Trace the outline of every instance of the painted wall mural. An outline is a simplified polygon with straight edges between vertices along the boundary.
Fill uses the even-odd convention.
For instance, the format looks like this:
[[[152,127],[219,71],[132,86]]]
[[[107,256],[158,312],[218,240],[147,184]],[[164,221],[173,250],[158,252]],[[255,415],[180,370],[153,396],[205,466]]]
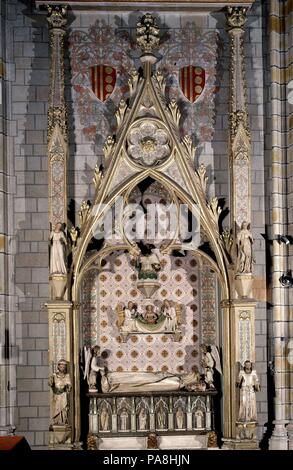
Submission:
[[[119,22],[115,16],[109,18],[109,22],[97,19],[88,29],[75,29],[69,36],[69,47],[74,95],[74,102],[86,139],[101,147],[108,135],[115,133],[116,125],[113,112],[118,104],[122,96],[127,98],[129,94],[128,81],[128,74],[131,69],[138,69],[139,65],[138,57],[140,53],[134,40],[135,30],[126,24],[132,21],[126,16]],[[182,116],[180,127],[181,134],[192,133],[196,144],[211,141],[213,134],[213,126],[216,86],[216,68],[219,49],[218,34],[213,30],[204,29],[196,24],[197,18],[180,28],[168,28],[167,24],[160,25],[162,32],[158,66],[167,77],[166,93],[168,98],[179,100]],[[187,84],[180,86],[180,76],[191,64],[196,72],[194,76],[194,87],[187,90]],[[110,73],[97,77],[97,71],[108,71],[107,67],[115,68],[115,78],[112,70],[112,83],[106,83],[106,79],[110,81]],[[102,80],[102,85],[97,91],[97,85]],[[120,23],[124,26],[116,26]]]

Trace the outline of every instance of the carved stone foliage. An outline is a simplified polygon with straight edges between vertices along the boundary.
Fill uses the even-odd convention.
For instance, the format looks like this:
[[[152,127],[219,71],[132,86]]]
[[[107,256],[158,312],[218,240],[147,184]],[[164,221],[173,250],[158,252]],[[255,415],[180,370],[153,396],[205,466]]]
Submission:
[[[57,223],[62,222],[66,219],[64,198],[65,180],[64,168],[65,154],[64,147],[59,133],[57,132],[54,139],[51,140],[49,147],[49,182],[50,180],[49,193],[50,221],[54,225]]]
[[[54,5],[47,5],[48,15],[47,19],[50,27],[53,28],[64,29],[65,26],[67,21],[66,17],[67,11],[67,5],[60,5],[62,6]]]
[[[136,32],[137,36],[136,39],[137,43],[144,53],[150,53],[159,46],[159,29],[156,23],[156,20],[151,14],[147,13],[142,17],[140,21],[137,25]]]
[[[248,8],[246,7],[229,7],[231,6],[227,7],[227,22],[229,27],[234,28],[243,28],[244,25],[246,20]]]
[[[49,142],[51,138],[55,127],[57,124],[59,128],[66,143],[68,139],[67,124],[67,112],[66,107],[67,106],[63,105],[62,106],[50,107],[48,110],[48,140]]]

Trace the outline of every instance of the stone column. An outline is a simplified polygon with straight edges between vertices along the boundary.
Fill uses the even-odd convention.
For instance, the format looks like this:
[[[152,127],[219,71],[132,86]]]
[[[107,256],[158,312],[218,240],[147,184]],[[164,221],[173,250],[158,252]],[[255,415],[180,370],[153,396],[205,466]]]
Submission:
[[[231,223],[232,231],[235,242],[234,265],[231,271],[232,286],[231,299],[229,303],[230,318],[225,331],[229,331],[230,339],[230,366],[231,380],[230,384],[231,410],[231,437],[227,439],[227,433],[224,438],[224,448],[257,448],[258,444],[251,430],[252,424],[255,432],[256,421],[248,424],[249,432],[239,434],[238,414],[239,410],[239,394],[236,388],[236,380],[239,372],[246,360],[255,361],[255,303],[251,296],[253,279],[252,274],[252,236],[250,231],[251,215],[251,148],[247,106],[245,71],[244,42],[244,28],[247,12],[247,7],[227,7],[226,14],[230,44],[230,101],[229,154]],[[221,307],[227,308],[225,301]]]
[[[291,293],[287,288],[282,286],[279,280],[282,274],[286,274],[288,267],[288,247],[278,239],[282,235],[292,234],[292,220],[291,209],[292,199],[285,197],[290,190],[289,178],[292,161],[290,166],[290,155],[287,151],[285,141],[289,146],[289,139],[285,132],[287,126],[286,119],[286,82],[289,78],[289,67],[286,71],[286,62],[290,65],[290,57],[286,60],[287,51],[291,44],[289,33],[291,26],[290,15],[285,2],[270,0],[269,35],[270,68],[271,78],[270,88],[271,130],[271,213],[272,267],[273,340],[275,401],[274,406],[275,413],[274,428],[268,447],[273,450],[288,450],[288,438],[286,425],[289,421],[292,408],[292,388],[290,391],[290,380],[292,380],[292,367],[288,360],[288,341],[290,337],[290,310],[292,306],[289,297]],[[289,436],[292,444],[292,433],[289,425]],[[286,33],[286,21],[289,32]]]
[[[48,5],[48,21],[50,33],[51,67],[51,73],[49,97],[48,122],[48,173],[49,195],[49,219],[51,231],[57,223],[61,223],[66,236],[67,212],[67,174],[68,140],[67,117],[64,93],[64,38],[65,34],[67,6]],[[64,449],[73,447],[72,443],[74,439],[74,403],[72,399],[74,392],[74,382],[72,336],[72,303],[64,298],[64,293],[67,283],[67,273],[50,275],[51,295],[52,300],[48,302],[49,338],[49,356],[50,374],[56,372],[58,362],[63,358],[67,363],[72,386],[72,390],[69,405],[68,422],[61,425],[50,424],[50,447]],[[51,418],[52,416],[53,396],[55,392],[51,391]]]
[[[15,344],[15,311],[16,301],[14,287],[14,254],[15,250],[13,234],[14,230],[12,212],[13,214],[13,198],[15,181],[13,175],[13,163],[14,159],[13,148],[10,141],[11,105],[10,99],[11,95],[11,84],[9,80],[9,62],[6,32],[6,10],[8,6],[4,0],[0,0],[0,435],[10,434],[15,428],[16,412],[16,368],[18,356]]]
[[[230,112],[229,119],[230,123],[229,138],[230,180],[230,197],[231,219],[234,234],[239,230],[243,222],[251,223],[251,193],[250,170],[250,157],[251,149],[247,107],[246,87],[243,44],[244,42],[244,27],[246,19],[247,7],[228,7],[226,15],[230,40]]]
[[[67,6],[54,6],[48,5],[48,21],[50,32],[51,66],[51,74],[49,98],[48,121],[48,150],[49,194],[49,220],[52,226],[59,222],[66,225],[67,219],[67,197],[66,172],[68,152],[68,140],[67,115],[64,94],[64,43],[65,29],[67,21],[66,16],[67,10]]]

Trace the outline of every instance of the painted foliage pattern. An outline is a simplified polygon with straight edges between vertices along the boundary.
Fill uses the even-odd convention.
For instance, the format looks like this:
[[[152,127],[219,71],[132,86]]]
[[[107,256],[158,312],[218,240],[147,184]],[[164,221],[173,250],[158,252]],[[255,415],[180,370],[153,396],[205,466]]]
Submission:
[[[78,115],[85,135],[90,140],[101,146],[109,134],[115,133],[116,123],[113,117],[115,109],[122,97],[127,98],[129,91],[127,80],[129,71],[140,66],[138,58],[141,53],[134,42],[135,32],[134,28],[120,28],[108,24],[103,20],[96,20],[87,30],[74,30],[71,34],[69,39],[73,89],[75,93],[74,100]],[[160,59],[157,65],[165,74],[167,78],[166,94],[168,99],[175,98],[179,101],[184,118],[181,122],[181,134],[191,133],[199,143],[211,140],[213,132],[214,102],[216,87],[216,63],[218,52],[216,32],[199,28],[194,22],[187,22],[183,28],[171,29],[161,28],[161,44],[158,53]],[[110,97],[105,102],[99,101],[92,90],[91,77],[91,68],[97,65],[109,65],[115,68],[117,73],[116,85]],[[179,77],[180,69],[189,65],[194,65],[202,68],[205,72],[205,86],[201,94],[195,103],[191,103],[184,95],[179,85]]]

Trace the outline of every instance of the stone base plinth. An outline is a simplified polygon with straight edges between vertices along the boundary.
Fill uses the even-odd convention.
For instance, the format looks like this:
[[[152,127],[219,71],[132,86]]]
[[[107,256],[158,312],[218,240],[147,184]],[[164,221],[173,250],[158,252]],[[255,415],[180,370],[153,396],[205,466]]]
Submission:
[[[221,448],[223,450],[260,450],[259,444],[259,440],[250,440],[230,439],[223,439],[223,444]]]

